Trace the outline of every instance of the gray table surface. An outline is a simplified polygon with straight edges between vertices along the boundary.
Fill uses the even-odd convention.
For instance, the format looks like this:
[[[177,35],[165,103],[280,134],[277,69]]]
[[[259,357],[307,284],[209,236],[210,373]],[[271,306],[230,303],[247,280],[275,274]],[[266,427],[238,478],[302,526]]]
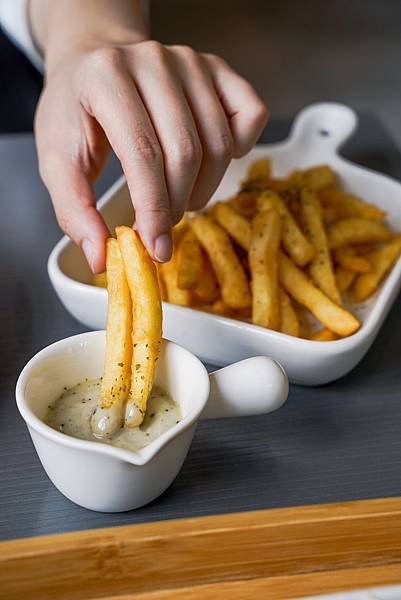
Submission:
[[[24,424],[15,407],[14,386],[19,372],[29,357],[46,345],[58,339],[83,331],[82,327],[67,314],[53,292],[47,277],[46,262],[49,252],[60,236],[46,192],[39,179],[33,139],[30,135],[0,136],[0,533],[0,539],[4,539],[174,518],[276,507],[401,495],[401,335],[401,300],[396,303],[370,352],[350,375],[328,386],[311,389],[292,386],[288,402],[283,409],[266,417],[204,422],[198,427],[192,448],[181,472],[172,486],[158,499],[142,509],[120,514],[101,514],[88,511],[71,503],[54,488],[41,467]],[[362,114],[359,131],[343,151],[348,158],[401,179],[401,154],[375,116]],[[289,122],[273,121],[265,133],[263,141],[276,141],[287,134]],[[116,162],[112,160],[97,187],[99,193],[121,173]]]

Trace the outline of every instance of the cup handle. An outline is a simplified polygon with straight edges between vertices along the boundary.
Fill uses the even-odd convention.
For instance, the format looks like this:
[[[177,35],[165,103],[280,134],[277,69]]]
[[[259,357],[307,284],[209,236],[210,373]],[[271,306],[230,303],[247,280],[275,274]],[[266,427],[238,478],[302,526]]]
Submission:
[[[290,137],[291,144],[300,147],[304,153],[310,149],[316,154],[318,151],[321,161],[327,160],[336,153],[339,149],[352,134],[357,126],[358,119],[356,113],[351,109],[345,105],[334,103],[320,103],[309,106],[301,111],[296,117],[291,130]]]
[[[209,399],[201,415],[202,419],[257,415],[271,412],[282,406],[287,399],[289,386],[287,376],[281,366],[273,360],[263,356],[259,356],[243,360],[213,372],[209,375],[210,381],[210,392]]]

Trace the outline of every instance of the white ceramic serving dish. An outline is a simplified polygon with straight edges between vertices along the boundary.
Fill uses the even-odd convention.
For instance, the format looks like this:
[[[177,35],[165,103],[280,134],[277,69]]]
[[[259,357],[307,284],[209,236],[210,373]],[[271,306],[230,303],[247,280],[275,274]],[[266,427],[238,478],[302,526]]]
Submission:
[[[52,482],[66,497],[85,508],[106,512],[120,512],[140,507],[159,496],[173,481],[180,469],[189,449],[198,419],[255,415],[268,413],[280,407],[286,400],[288,393],[288,380],[282,368],[274,361],[265,357],[255,357],[227,367],[209,375],[200,361],[191,353],[174,343],[164,340],[154,382],[180,404],[182,420],[143,449],[133,452],[101,443],[76,439],[53,429],[43,422],[47,409],[63,392],[64,386],[71,387],[85,380],[98,378],[102,375],[105,349],[105,331],[98,331],[78,335],[57,342],[42,350],[31,359],[21,373],[17,383],[16,394],[18,408],[27,425],[35,447],[43,466]]]
[[[282,364],[292,382],[309,385],[324,384],[345,375],[358,363],[370,347],[398,292],[401,281],[401,259],[395,266],[374,297],[357,308],[356,312],[363,321],[361,329],[350,338],[329,342],[318,342],[299,339],[242,322],[164,303],[164,337],[181,344],[206,362],[222,366],[255,355],[270,355]],[[395,230],[401,230],[401,185],[395,180],[348,162],[338,155],[338,149],[357,127],[357,117],[350,108],[338,104],[317,104],[304,109],[295,119],[289,138],[281,143],[258,146],[244,158],[233,161],[211,202],[234,195],[249,166],[255,158],[267,156],[272,157],[275,176],[283,176],[293,169],[326,163],[334,168],[346,190],[380,206],[387,212],[389,221]],[[80,322],[91,328],[105,328],[108,292],[90,285],[91,275],[81,251],[65,236],[55,247],[49,258],[48,270],[53,286],[67,310]],[[133,222],[133,211],[123,176],[109,190],[100,200],[99,207],[111,229],[119,224]]]

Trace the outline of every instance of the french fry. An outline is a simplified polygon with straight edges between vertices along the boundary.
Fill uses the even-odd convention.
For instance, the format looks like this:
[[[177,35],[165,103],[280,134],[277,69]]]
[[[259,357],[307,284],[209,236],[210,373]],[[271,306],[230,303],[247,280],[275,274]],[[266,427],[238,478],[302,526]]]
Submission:
[[[387,226],[382,222],[378,220],[367,219],[356,217],[349,218],[340,220],[335,222],[329,226],[327,231],[328,235],[329,247],[333,249],[343,246],[355,245],[376,242],[383,242],[391,239],[391,232]]]
[[[132,306],[130,294],[123,263],[118,243],[114,238],[109,238],[107,242],[107,254],[108,310],[106,334],[106,347],[105,360],[100,395],[100,409],[108,409],[115,405],[122,416],[122,407],[128,396],[131,378],[132,342],[131,336],[132,332]]]
[[[253,180],[258,179],[261,177],[270,177],[271,171],[271,162],[269,158],[259,159],[254,161],[250,166],[247,175],[247,180]]]
[[[365,300],[375,292],[379,284],[401,254],[401,235],[398,235],[391,241],[368,255],[369,261],[372,266],[371,272],[366,273],[358,276],[352,288],[352,295],[357,302],[361,302]]]
[[[282,242],[284,247],[293,260],[297,265],[302,267],[309,263],[314,255],[314,251],[312,246],[303,233],[289,210],[279,195],[275,192],[269,191],[261,193],[257,199],[258,210],[267,210],[273,205],[283,219],[282,234]]]
[[[180,289],[194,289],[198,285],[202,267],[202,251],[199,242],[191,229],[187,229],[183,234],[178,244],[176,260],[177,262],[177,284]]]
[[[191,291],[189,290],[178,287],[178,278],[177,255],[176,249],[175,251],[174,249],[172,257],[167,263],[163,263],[158,267],[161,273],[165,286],[167,300],[168,302],[182,306],[190,306],[191,302]]]
[[[247,218],[237,213],[228,203],[219,202],[212,207],[211,214],[217,222],[243,249],[248,250],[249,248],[251,236],[251,223]]]
[[[134,427],[139,426],[145,415],[148,399],[152,390],[156,362],[159,355],[162,331],[162,312],[159,288],[155,266],[135,231],[128,227],[121,226],[116,228],[117,240],[123,260],[128,284],[133,304],[132,356],[131,369],[131,383],[126,405],[125,418],[126,427]]]
[[[199,214],[189,221],[189,224],[207,254],[220,286],[222,298],[225,304],[231,308],[236,309],[246,308],[251,305],[251,298],[249,286],[245,272],[234,250],[231,242],[228,236],[224,230],[208,216],[203,214]]]
[[[334,209],[338,219],[353,217],[358,217],[368,219],[374,219],[383,220],[385,217],[385,212],[375,205],[366,203],[359,198],[350,194],[346,194],[338,190],[330,188],[327,188],[320,191],[319,197],[323,205],[329,208]]]
[[[314,249],[314,256],[309,265],[309,272],[312,279],[319,288],[334,302],[341,305],[341,296],[337,287],[325,230],[322,219],[320,203],[315,192],[306,189],[301,191],[301,205],[303,221],[308,238]]]
[[[300,333],[300,325],[298,317],[296,312],[292,304],[290,297],[286,293],[280,285],[279,290],[280,314],[281,319],[280,330],[281,332],[292,336],[299,337]]]
[[[232,309],[226,306],[223,301],[220,299],[213,303],[209,303],[199,304],[195,305],[195,308],[199,310],[220,316],[224,316],[227,317],[232,318],[236,316],[236,312]]]
[[[365,273],[371,270],[371,266],[368,259],[365,257],[358,255],[354,247],[348,246],[343,246],[334,250],[333,254],[335,262],[342,267],[351,271],[355,271],[357,273]]]
[[[328,225],[340,219],[341,217],[337,211],[335,206],[322,206],[322,218],[325,225]]]
[[[279,281],[289,295],[302,305],[309,309],[314,316],[335,333],[341,336],[345,336],[350,335],[356,331],[360,325],[359,321],[350,313],[333,302],[316,287],[311,282],[308,278],[284,253],[279,252]]]
[[[228,200],[228,204],[233,207],[236,212],[248,219],[252,219],[256,213],[256,198],[257,194],[250,192],[243,192]]]
[[[335,274],[337,286],[341,294],[345,293],[351,286],[355,279],[357,275],[355,271],[351,271],[344,268],[340,266],[335,269]]]
[[[202,267],[197,287],[193,291],[194,297],[198,302],[210,304],[219,299],[220,293],[216,278],[206,253],[202,250]]]
[[[311,340],[318,341],[333,341],[337,339],[337,337],[331,330],[327,328],[323,328],[312,335]]]
[[[155,266],[156,268],[159,287],[161,299],[162,301],[166,301],[168,300],[166,287],[163,276],[160,263],[155,262]]]
[[[94,285],[97,287],[107,288],[107,277],[106,272],[102,272],[104,273],[96,274],[94,275],[93,280]]]
[[[290,176],[288,182],[291,185],[295,185],[302,188],[305,188],[316,191],[334,184],[335,180],[335,172],[327,165],[320,165],[301,171],[294,171]]]
[[[249,251],[249,261],[251,273],[252,307],[252,322],[257,325],[277,330],[280,325],[280,308],[278,294],[277,256],[281,238],[281,217],[274,207],[270,210],[261,210],[254,218],[252,222],[252,232]]]

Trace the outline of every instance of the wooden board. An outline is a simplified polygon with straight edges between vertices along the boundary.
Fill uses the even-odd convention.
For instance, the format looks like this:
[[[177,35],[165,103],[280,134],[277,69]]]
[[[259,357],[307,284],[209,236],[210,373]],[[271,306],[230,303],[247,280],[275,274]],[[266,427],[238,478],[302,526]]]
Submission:
[[[278,509],[200,518],[175,520],[4,542],[0,546],[0,597],[9,600],[39,600],[120,599],[137,598],[157,600],[172,597],[179,599],[255,598],[259,597],[292,598],[304,595],[399,582],[401,578],[401,499],[395,498],[298,508]]]

